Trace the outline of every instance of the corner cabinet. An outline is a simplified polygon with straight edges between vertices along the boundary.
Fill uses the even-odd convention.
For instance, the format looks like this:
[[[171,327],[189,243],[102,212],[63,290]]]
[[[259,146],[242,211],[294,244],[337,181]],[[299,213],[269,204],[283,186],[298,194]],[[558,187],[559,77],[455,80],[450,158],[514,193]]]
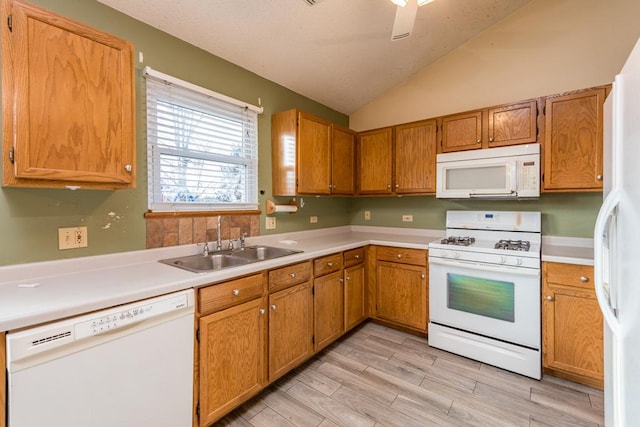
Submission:
[[[2,20],[3,162],[3,181],[5,186],[50,187],[76,187],[92,189],[114,189],[135,187],[135,92],[133,58],[133,47],[131,43],[19,0],[2,0]]]
[[[597,302],[593,285],[593,267],[577,265],[545,262],[543,266],[542,316],[543,360],[544,371],[553,375],[599,388],[603,388],[604,369],[603,364],[603,319]]]
[[[340,194],[349,195],[354,193],[355,133],[328,121],[297,110],[289,110],[272,115],[272,170],[273,192],[274,196],[317,195],[325,195]]]
[[[425,250],[378,246],[375,250],[375,266],[374,313],[378,319],[426,333],[428,321],[428,288],[427,255]]]
[[[579,92],[546,98],[545,107],[544,167],[542,189],[547,192],[560,191],[602,191],[603,185],[603,108],[606,92],[606,88],[598,88]]]

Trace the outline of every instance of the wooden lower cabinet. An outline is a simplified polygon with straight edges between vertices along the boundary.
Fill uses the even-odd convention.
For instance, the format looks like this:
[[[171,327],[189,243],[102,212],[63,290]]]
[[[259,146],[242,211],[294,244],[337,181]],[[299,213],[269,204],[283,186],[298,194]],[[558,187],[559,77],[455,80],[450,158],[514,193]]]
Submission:
[[[200,340],[200,426],[206,426],[220,418],[241,403],[260,392],[266,383],[266,298],[260,298],[199,318]]]
[[[307,282],[273,293],[269,295],[269,376],[270,383],[304,361],[313,354],[314,348],[312,340],[313,332],[313,306],[312,281]]]
[[[365,275],[365,264],[362,263],[345,269],[343,274],[344,282],[344,327],[345,331],[349,330],[359,324],[366,319],[366,298]]]
[[[339,271],[314,279],[314,331],[315,351],[322,349],[341,336],[344,330],[344,281],[342,271]]]
[[[603,321],[593,287],[593,267],[558,263],[543,263],[543,283],[542,306],[543,366],[544,372],[598,388],[603,388],[604,369],[603,364]]]

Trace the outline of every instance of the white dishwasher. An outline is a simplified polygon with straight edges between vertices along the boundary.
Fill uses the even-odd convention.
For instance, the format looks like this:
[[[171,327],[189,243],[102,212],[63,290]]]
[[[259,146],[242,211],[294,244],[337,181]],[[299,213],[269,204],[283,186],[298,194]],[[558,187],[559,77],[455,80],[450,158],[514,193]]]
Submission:
[[[194,307],[194,290],[187,290],[137,302],[45,325],[7,334],[8,406],[8,427],[115,427],[188,427],[192,425]]]

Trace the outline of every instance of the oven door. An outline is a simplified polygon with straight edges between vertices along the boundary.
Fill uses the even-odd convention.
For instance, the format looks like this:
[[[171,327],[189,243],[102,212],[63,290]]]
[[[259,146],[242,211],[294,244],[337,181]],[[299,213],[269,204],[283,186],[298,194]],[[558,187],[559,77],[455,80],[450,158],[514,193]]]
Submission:
[[[535,349],[540,349],[540,270],[452,260],[429,257],[429,304],[430,322],[451,327]]]

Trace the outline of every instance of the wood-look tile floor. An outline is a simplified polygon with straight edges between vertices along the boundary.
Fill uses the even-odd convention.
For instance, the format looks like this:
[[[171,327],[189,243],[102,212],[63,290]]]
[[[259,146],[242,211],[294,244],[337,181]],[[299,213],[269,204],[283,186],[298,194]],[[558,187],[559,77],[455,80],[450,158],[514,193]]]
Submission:
[[[538,381],[430,347],[424,339],[369,322],[332,345],[305,364],[266,389],[261,394],[218,422],[215,426],[256,427],[318,427],[447,426],[603,426],[603,393],[599,390],[549,376]]]

